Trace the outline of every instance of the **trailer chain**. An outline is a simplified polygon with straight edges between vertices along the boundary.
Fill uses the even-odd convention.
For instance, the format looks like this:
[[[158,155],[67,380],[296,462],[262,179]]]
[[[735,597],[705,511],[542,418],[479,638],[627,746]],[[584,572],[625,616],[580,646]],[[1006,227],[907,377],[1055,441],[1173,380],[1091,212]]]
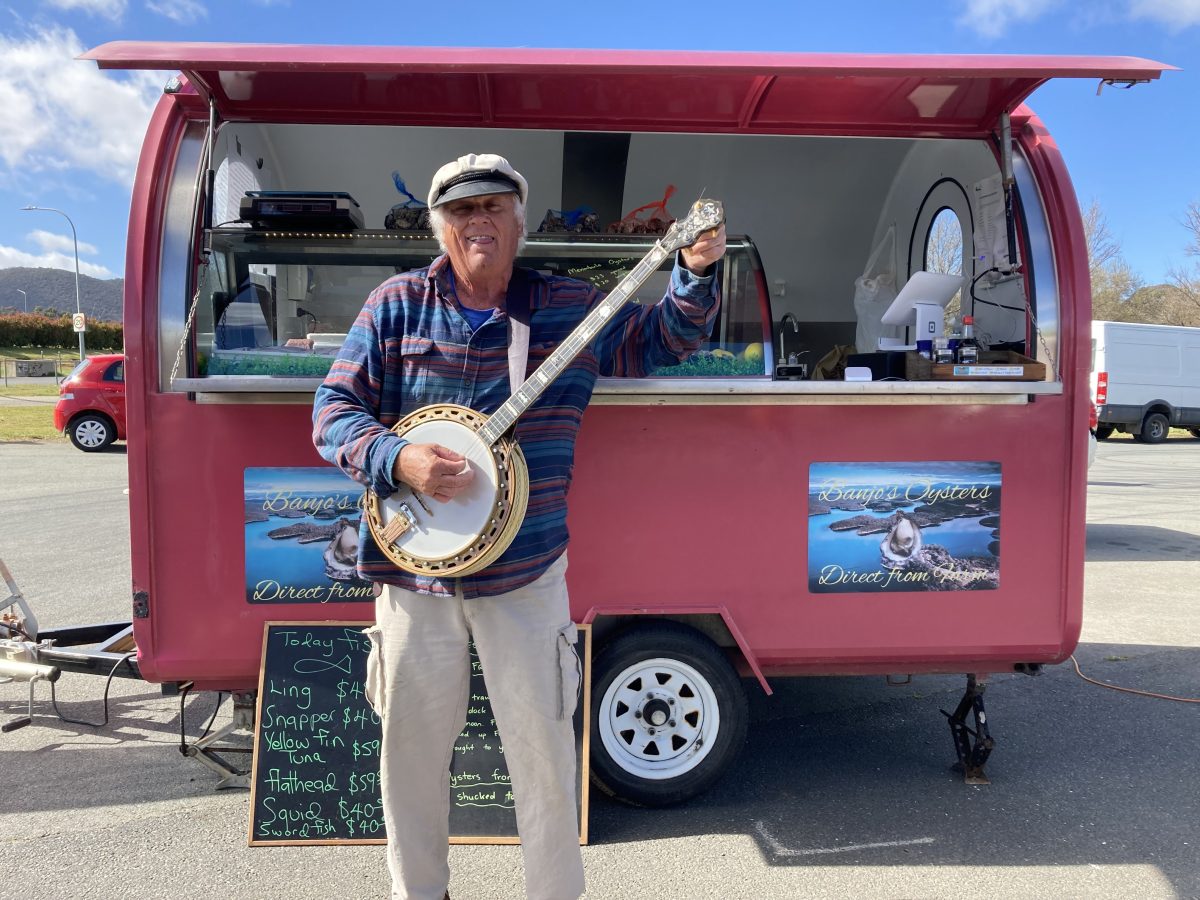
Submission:
[[[197,311],[200,298],[204,288],[211,265],[211,258],[206,255],[204,268],[202,270],[186,321],[185,326],[169,378],[168,386],[173,386],[181,363],[188,339],[192,329]]]

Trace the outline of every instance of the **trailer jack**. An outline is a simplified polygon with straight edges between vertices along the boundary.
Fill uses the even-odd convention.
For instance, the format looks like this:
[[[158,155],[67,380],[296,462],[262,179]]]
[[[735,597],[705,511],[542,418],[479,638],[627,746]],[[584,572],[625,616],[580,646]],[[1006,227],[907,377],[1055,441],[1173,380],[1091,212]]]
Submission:
[[[948,720],[958,759],[954,768],[963,773],[965,783],[975,785],[990,784],[983,767],[995,745],[988,728],[983,699],[986,680],[978,680],[974,674],[968,674],[966,692],[953,714],[941,710]],[[975,728],[971,729],[966,723],[968,712],[973,712]]]
[[[254,727],[256,699],[253,693],[233,693],[233,714],[230,722],[210,734],[206,729],[205,734],[192,743],[187,743],[185,720],[185,701],[193,685],[189,682],[183,686],[180,692],[180,752],[216,773],[221,778],[215,789],[249,789],[250,766],[238,766],[227,760],[222,754],[252,754],[252,747],[217,746],[218,742],[239,731],[253,733]]]

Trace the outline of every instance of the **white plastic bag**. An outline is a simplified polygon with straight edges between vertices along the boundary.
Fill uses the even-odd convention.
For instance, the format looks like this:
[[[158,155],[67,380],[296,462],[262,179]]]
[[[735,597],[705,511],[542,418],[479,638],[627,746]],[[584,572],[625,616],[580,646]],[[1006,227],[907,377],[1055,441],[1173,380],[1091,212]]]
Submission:
[[[893,223],[888,229],[884,237],[871,253],[862,276],[855,280],[854,306],[857,319],[855,345],[858,353],[877,352],[880,337],[900,337],[902,328],[883,325],[880,320],[897,295],[895,264],[895,227]]]

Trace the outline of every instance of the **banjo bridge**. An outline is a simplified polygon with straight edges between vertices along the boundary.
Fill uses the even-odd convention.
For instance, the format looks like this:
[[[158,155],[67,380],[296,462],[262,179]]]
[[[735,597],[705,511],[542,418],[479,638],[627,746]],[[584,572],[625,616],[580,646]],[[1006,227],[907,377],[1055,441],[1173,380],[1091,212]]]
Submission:
[[[415,525],[416,517],[411,507],[405,503],[400,503],[395,513],[381,531],[380,538],[388,544],[395,545],[399,539]]]

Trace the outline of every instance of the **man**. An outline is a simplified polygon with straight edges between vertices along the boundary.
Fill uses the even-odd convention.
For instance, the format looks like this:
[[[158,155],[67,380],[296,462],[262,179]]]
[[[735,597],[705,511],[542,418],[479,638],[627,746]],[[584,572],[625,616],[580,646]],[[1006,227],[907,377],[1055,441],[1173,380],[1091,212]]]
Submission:
[[[468,639],[475,640],[512,781],[529,899],[566,900],[582,894],[584,882],[577,827],[575,749],[572,720],[580,678],[566,588],[566,505],[577,430],[597,375],[639,376],[689,357],[706,339],[719,304],[714,268],[726,249],[723,226],[680,254],[665,298],[653,308],[630,303],[548,388],[520,421],[515,432],[529,465],[530,493],[527,515],[514,541],[496,562],[475,575],[455,579],[415,576],[391,566],[363,527],[358,563],[359,576],[381,583],[366,688],[383,721],[381,779],[393,897],[433,900],[448,896],[449,767],[455,739],[464,726],[468,695]],[[456,403],[491,414],[509,397],[509,308],[528,310],[530,370],[573,330],[602,296],[589,284],[513,266],[525,233],[526,181],[502,156],[469,154],[443,166],[434,176],[429,196],[432,227],[444,253],[428,267],[391,278],[370,295],[314,403],[314,442],[323,457],[384,497],[403,483],[438,502],[450,503],[475,477],[459,454],[438,445],[409,443],[388,430],[400,417],[430,403]]]

